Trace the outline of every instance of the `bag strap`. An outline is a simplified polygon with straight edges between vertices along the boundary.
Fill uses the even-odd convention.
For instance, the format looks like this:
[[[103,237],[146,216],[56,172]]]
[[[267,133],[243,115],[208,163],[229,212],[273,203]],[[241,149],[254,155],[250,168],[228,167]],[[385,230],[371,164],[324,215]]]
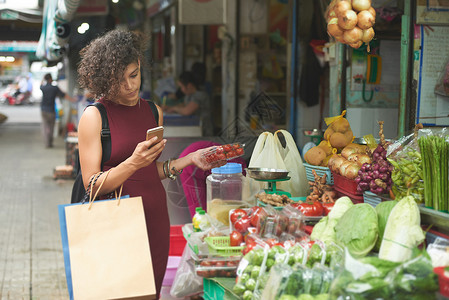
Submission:
[[[95,102],[91,105],[96,107],[100,113],[101,117],[102,125],[101,133],[102,151],[101,169],[103,169],[103,166],[106,161],[109,160],[111,153],[111,136],[110,131],[107,114],[106,110],[103,104],[99,102]]]
[[[159,117],[159,113],[157,107],[154,102],[150,100],[146,100],[148,103],[152,111],[156,121],[157,126],[160,126],[158,125]]]

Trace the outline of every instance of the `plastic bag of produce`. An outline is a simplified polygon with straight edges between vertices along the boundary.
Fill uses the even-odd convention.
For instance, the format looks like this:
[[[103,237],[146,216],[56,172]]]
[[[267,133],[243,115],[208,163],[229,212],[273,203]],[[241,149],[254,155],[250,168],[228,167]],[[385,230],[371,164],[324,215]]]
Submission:
[[[274,266],[269,273],[269,276],[265,287],[262,292],[261,299],[270,300],[281,299],[282,296],[280,295],[283,288],[287,282],[290,275],[292,274],[293,270],[291,266],[286,264],[279,264]]]
[[[399,199],[409,195],[414,196],[418,203],[422,203],[424,200],[424,190],[423,173],[421,165],[422,160],[418,142],[418,124],[415,128],[414,133],[403,137],[391,143],[387,149],[387,158],[394,168],[391,176],[393,183],[392,190],[395,197]]]
[[[400,265],[393,270],[385,277],[385,281],[389,282],[392,296],[391,299],[436,299],[435,293],[439,288],[437,275],[434,273],[431,260],[424,250],[424,253]]]
[[[195,264],[192,258],[193,253],[191,249],[187,245],[184,249],[179,266],[176,273],[173,283],[170,290],[170,294],[171,296],[180,298],[192,296],[200,294],[203,292],[203,278],[197,275],[195,271]]]
[[[449,266],[449,241],[445,239],[441,238],[437,238],[435,241],[427,246],[427,252],[432,260],[432,264],[434,268],[436,267]]]
[[[237,269],[237,278],[236,283],[232,291],[244,299],[252,299],[254,292],[257,288],[260,275],[264,272],[269,250],[269,246],[260,239],[254,239],[255,245],[241,260]]]

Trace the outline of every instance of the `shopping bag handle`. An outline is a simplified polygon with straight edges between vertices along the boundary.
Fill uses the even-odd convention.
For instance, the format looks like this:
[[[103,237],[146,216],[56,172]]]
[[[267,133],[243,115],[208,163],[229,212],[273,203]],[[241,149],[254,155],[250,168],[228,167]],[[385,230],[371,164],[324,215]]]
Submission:
[[[95,180],[91,182],[90,192],[89,197],[89,205],[88,209],[90,210],[93,203],[96,198],[97,198],[98,194],[107,178],[111,170],[110,168],[108,171],[104,172],[104,177],[95,193],[94,197],[92,197],[92,194],[94,182]],[[120,200],[122,192],[123,187],[123,183],[120,187],[119,193],[117,196],[117,190],[114,191],[116,199],[118,199],[118,201],[117,205],[120,205]],[[98,172],[94,177],[100,176],[103,172]]]

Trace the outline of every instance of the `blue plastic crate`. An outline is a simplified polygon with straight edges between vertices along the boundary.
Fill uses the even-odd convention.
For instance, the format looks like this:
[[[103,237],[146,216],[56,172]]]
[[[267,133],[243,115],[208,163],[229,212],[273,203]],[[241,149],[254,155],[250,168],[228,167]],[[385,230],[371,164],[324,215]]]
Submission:
[[[385,201],[391,200],[387,194],[383,195],[378,195],[373,193],[369,191],[365,191],[363,194],[363,199],[364,203],[367,203],[374,207],[376,207],[380,202]]]
[[[322,177],[325,173],[327,175],[326,178],[326,184],[333,185],[334,181],[332,173],[328,167],[316,166],[305,163],[302,164],[304,165],[306,172],[306,176],[308,181],[314,181],[315,179],[312,170],[315,170],[318,176]]]

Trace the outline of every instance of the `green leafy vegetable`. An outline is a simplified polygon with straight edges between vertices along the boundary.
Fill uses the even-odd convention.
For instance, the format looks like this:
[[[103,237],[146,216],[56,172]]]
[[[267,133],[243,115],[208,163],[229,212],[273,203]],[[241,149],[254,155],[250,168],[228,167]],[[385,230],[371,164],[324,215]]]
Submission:
[[[393,200],[391,201],[385,201],[378,204],[375,208],[376,211],[378,216],[378,238],[376,242],[376,244],[374,248],[375,251],[379,251],[384,234],[386,224],[388,220],[388,218],[393,208],[397,203],[397,201]]]
[[[413,197],[411,196],[407,196],[399,201],[392,210],[389,216],[385,229],[384,235],[379,252],[379,258],[397,262],[401,262],[409,260],[412,256],[412,250],[426,238],[420,226],[420,214],[419,209]]]
[[[375,244],[378,236],[378,221],[376,212],[372,206],[366,203],[362,203],[353,206],[342,216],[335,228],[337,240],[340,244],[348,248],[349,252],[356,257],[362,257],[369,253]]]

